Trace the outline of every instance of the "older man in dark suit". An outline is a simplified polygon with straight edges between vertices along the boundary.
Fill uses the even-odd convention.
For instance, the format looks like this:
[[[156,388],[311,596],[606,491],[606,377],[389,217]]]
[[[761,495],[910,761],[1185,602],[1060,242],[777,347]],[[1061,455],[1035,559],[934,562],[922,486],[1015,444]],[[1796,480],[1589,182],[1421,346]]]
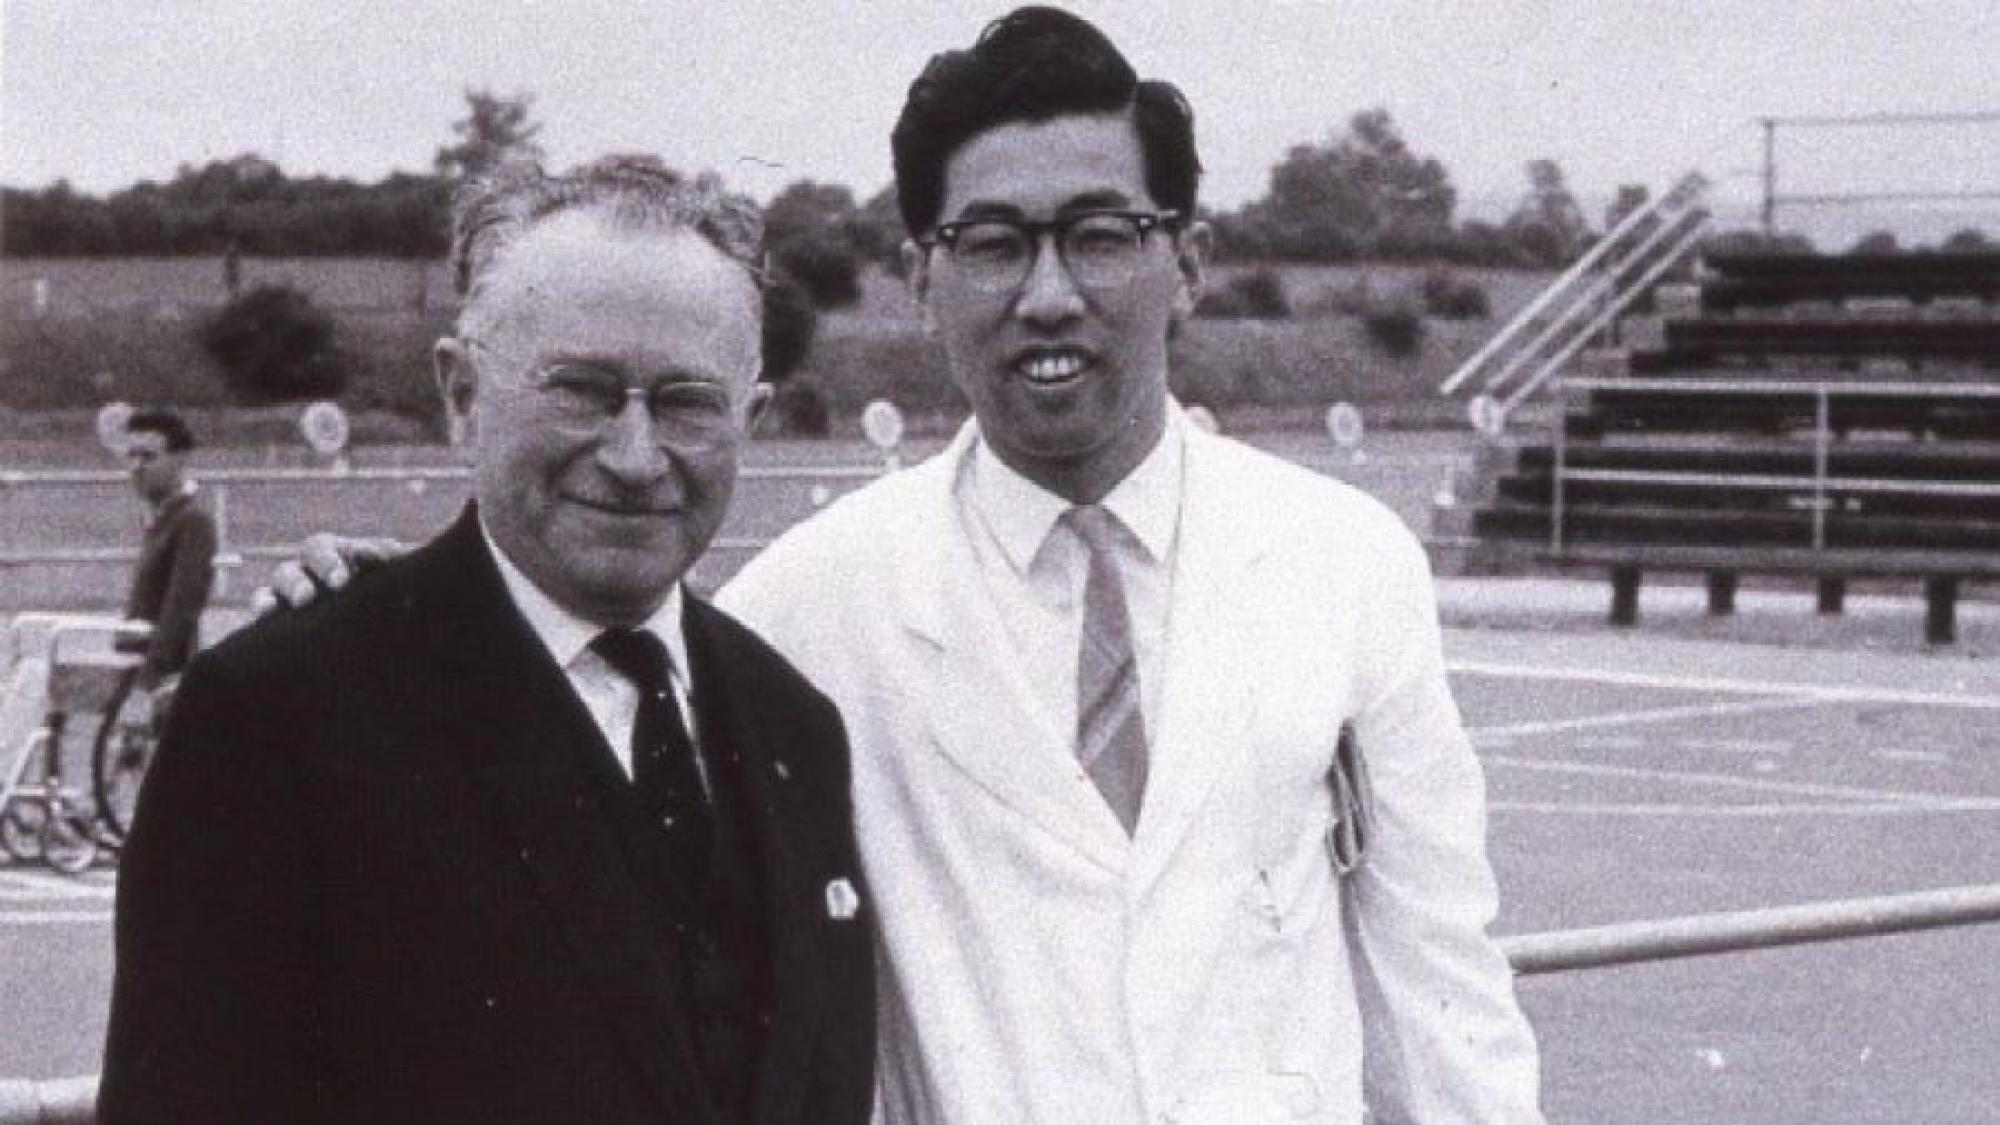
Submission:
[[[606,161],[561,179],[507,172],[461,199],[454,256],[465,302],[456,334],[438,343],[434,360],[455,435],[470,452],[476,503],[437,541],[356,581],[352,595],[257,625],[198,658],[188,673],[125,858],[118,917],[118,967],[100,1109],[103,1122],[675,1122],[840,1123],[866,1120],[872,1082],[872,953],[852,835],[846,739],[834,708],[757,638],[679,585],[724,516],[748,419],[761,401],[755,217],[732,200],[639,162]]]

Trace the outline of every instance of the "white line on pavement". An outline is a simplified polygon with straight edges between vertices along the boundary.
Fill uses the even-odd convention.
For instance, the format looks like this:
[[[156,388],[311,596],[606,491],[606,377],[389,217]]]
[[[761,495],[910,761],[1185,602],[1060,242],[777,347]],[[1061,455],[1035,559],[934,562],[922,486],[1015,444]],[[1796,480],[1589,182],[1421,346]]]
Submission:
[[[1898,803],[1923,811],[2000,811],[2000,799],[1936,794],[1903,792],[1854,787],[1745,778],[1728,775],[1531,759],[1489,754],[1482,759],[1488,764],[1526,770],[1647,781],[1661,781],[1739,789],[1758,792],[1847,799],[1864,803]]]
[[[1506,739],[1523,736],[1592,729],[1641,723],[1662,722],[1691,718],[1707,718],[1791,709],[1801,709],[1822,706],[1823,700],[1804,698],[1780,698],[1613,713],[1472,729],[1467,732],[1477,742],[1492,738]]]
[[[1740,818],[1791,816],[1852,816],[1927,815],[1943,812],[2000,812],[2000,808],[1990,807],[1935,806],[1902,802],[1878,803],[1793,803],[1726,805],[1706,805],[1678,803],[1556,802],[1495,800],[1488,807],[1497,812],[1522,812],[1540,815],[1695,817]]]
[[[71,924],[93,924],[110,923],[115,915],[110,911],[44,911],[40,912],[0,912],[0,926],[19,925]]]
[[[2000,710],[2000,698],[1984,696],[1916,691],[1892,688],[1835,686],[1819,684],[1708,677],[1684,677],[1642,673],[1469,661],[1449,663],[1449,670],[1455,673],[1503,677],[1575,680],[1612,684],[1697,691],[1718,691],[1745,694],[1798,696],[1824,702],[1866,702]]]

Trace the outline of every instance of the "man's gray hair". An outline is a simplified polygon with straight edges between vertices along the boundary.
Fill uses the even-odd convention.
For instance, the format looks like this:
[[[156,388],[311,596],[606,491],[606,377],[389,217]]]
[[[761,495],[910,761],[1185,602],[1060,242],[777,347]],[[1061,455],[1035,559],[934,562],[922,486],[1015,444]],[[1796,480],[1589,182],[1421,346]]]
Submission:
[[[703,175],[690,181],[650,156],[618,155],[604,157],[560,175],[550,175],[534,162],[512,162],[465,182],[454,195],[451,265],[454,286],[465,307],[472,305],[500,252],[545,217],[568,210],[586,210],[602,214],[617,230],[691,230],[744,267],[752,282],[761,286],[762,219],[754,201],[725,191],[715,177]]]

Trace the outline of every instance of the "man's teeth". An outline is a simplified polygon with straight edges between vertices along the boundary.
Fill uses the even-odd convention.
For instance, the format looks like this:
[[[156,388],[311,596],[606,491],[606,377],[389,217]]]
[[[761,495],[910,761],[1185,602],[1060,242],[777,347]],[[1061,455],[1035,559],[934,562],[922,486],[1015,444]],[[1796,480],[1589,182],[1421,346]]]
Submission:
[[[1038,357],[1027,360],[1022,366],[1022,371],[1029,379],[1037,381],[1056,381],[1072,377],[1081,371],[1085,365],[1083,357],[1072,355]]]

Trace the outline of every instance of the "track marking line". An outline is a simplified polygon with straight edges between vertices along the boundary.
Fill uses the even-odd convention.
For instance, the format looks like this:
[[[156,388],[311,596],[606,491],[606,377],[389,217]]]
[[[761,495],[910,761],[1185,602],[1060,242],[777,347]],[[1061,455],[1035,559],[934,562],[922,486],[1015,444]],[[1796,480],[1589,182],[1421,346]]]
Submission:
[[[1794,748],[1794,743],[1787,741],[1778,741],[1743,739],[1702,739],[1684,738],[1678,741],[1682,748],[1697,751],[1753,755],[1762,754],[1781,756],[1790,754]]]
[[[1947,754],[1942,752],[1904,749],[1877,749],[1870,752],[1871,756],[1885,761],[1901,763],[1917,763],[1931,765],[1952,765],[1952,758]]]
[[[95,924],[111,923],[114,917],[112,911],[47,911],[43,912],[0,912],[0,926],[25,925]]]
[[[1722,818],[1926,815],[1944,812],[1994,812],[2000,809],[1984,808],[1945,808],[1901,802],[1875,803],[1828,803],[1794,802],[1742,805],[1706,805],[1678,803],[1554,802],[1498,800],[1489,803],[1492,811],[1531,813],[1536,815],[1698,817]]]
[[[1856,787],[1756,779],[1720,774],[1688,772],[1597,764],[1538,760],[1502,755],[1486,755],[1483,760],[1494,765],[1533,771],[1731,788],[1757,792],[1843,799],[1864,803],[1895,803],[1920,811],[2000,811],[2000,798],[1989,798],[1901,792]]]
[[[87,881],[83,879],[47,873],[21,871],[17,872],[0,872],[0,901],[11,901],[86,898],[112,898],[115,894],[115,885],[107,882]]]
[[[1517,737],[1694,718],[1706,718],[1794,709],[1805,709],[1825,705],[1823,700],[1804,698],[1761,699],[1732,703],[1706,704],[1638,711],[1617,712],[1566,719],[1541,721],[1471,729],[1467,732],[1476,743],[1490,738],[1509,739]]]
[[[1709,677],[1686,677],[1595,669],[1578,669],[1472,661],[1447,663],[1449,672],[1500,677],[1566,680],[1695,691],[1715,691],[1739,694],[1795,696],[1825,702],[1866,702],[1994,710],[2000,710],[2000,698],[1983,696],[1865,687],[1845,687],[1820,684]]]

